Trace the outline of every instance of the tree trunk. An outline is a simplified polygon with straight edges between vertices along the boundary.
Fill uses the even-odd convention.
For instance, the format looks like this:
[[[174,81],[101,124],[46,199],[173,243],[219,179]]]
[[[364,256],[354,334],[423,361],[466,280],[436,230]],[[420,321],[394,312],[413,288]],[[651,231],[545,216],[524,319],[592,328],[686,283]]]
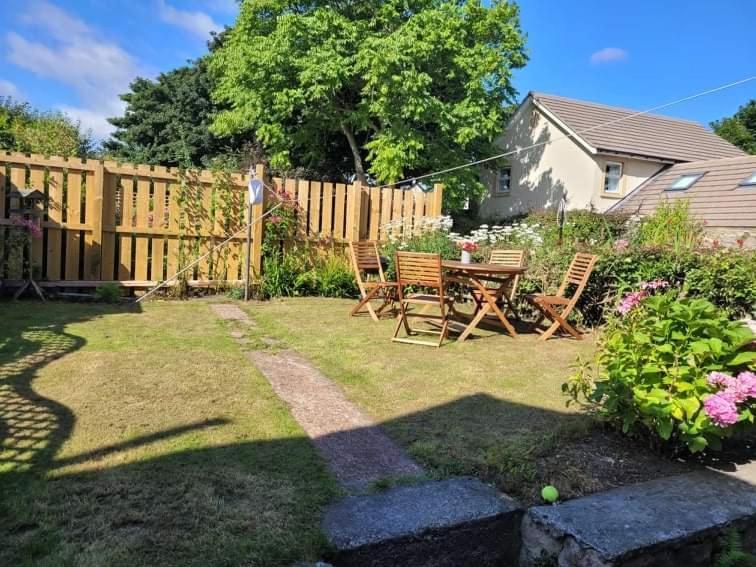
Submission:
[[[367,183],[367,179],[360,154],[356,139],[352,130],[346,123],[342,122],[341,125],[341,129],[347,139],[353,155],[353,158],[357,180],[366,185]]]

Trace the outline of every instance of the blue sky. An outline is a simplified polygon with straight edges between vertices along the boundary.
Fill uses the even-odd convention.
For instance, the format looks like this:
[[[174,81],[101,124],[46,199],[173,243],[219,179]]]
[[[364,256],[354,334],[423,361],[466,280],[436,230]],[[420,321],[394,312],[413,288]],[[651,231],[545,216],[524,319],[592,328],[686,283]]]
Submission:
[[[515,85],[522,94],[535,90],[642,110],[744,77],[756,75],[756,43],[751,39],[756,18],[756,2],[749,0],[702,0],[613,2],[581,0],[522,0],[521,5],[522,26],[527,34],[531,60],[526,68],[515,73]],[[105,117],[119,114],[123,107],[117,96],[136,75],[153,77],[205,52],[208,32],[233,22],[236,10],[235,0],[3,0],[4,32],[0,33],[0,95],[13,95],[43,109],[63,109],[102,137],[110,130]],[[756,95],[756,80],[748,84],[664,110],[666,114],[704,122],[734,113],[738,106]]]

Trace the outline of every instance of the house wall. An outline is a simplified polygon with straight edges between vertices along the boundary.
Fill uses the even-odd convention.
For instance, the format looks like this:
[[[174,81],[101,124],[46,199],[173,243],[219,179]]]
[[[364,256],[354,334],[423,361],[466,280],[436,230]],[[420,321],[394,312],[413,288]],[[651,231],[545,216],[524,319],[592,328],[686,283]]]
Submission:
[[[512,156],[506,160],[511,168],[510,192],[506,194],[495,193],[498,172],[487,169],[482,170],[482,177],[489,190],[479,206],[479,213],[482,218],[503,218],[530,211],[555,208],[562,196],[566,193],[568,209],[582,209],[593,208],[600,211],[608,209],[618,200],[660,169],[661,163],[634,159],[597,156],[572,138],[562,138],[568,133],[540,111],[529,100],[520,107],[503,134],[495,143],[505,151],[541,143],[545,144]],[[604,168],[606,160],[623,163],[622,193],[618,195],[607,195],[603,193]]]
[[[632,191],[649,178],[659,172],[664,165],[660,162],[634,159],[621,157],[597,155],[594,162],[597,169],[595,189],[591,203],[596,210],[603,212],[612,206],[619,200]],[[621,192],[617,194],[608,194],[604,192],[604,170],[607,162],[623,163],[623,174],[620,184]]]

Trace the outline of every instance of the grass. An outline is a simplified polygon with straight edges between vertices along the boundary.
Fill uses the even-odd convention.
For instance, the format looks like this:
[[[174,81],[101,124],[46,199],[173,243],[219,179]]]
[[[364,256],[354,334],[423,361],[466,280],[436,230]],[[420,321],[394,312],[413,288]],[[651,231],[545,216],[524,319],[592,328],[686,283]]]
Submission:
[[[203,303],[147,303],[141,310],[92,305],[20,303],[0,304],[0,513],[0,565],[282,565],[319,556],[325,546],[318,527],[322,509],[339,491],[306,437],[264,379],[251,366],[226,328]]]
[[[566,498],[678,471],[676,466],[598,428],[575,407],[567,409],[561,388],[578,356],[590,357],[596,347],[592,336],[583,341],[563,339],[539,342],[534,334],[523,334],[515,340],[495,331],[479,331],[462,344],[451,342],[439,349],[390,342],[394,322],[390,319],[375,323],[366,317],[347,317],[352,301],[320,298],[294,298],[250,305],[247,310],[262,328],[253,335],[269,334],[281,341],[277,348],[288,345],[311,359],[325,374],[342,386],[348,397],[384,426],[385,430],[436,477],[471,474],[496,484],[499,488],[528,502],[537,502],[541,486],[555,484]]]

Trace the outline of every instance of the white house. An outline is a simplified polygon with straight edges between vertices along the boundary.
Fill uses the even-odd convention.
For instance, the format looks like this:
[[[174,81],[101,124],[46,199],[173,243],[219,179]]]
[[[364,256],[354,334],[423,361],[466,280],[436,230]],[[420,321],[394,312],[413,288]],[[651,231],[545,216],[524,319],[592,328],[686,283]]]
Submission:
[[[497,142],[503,152],[518,149],[522,150],[506,159],[507,164],[497,171],[484,171],[484,177],[489,188],[478,212],[485,218],[501,218],[530,211],[554,207],[564,195],[569,208],[605,211],[648,179],[676,164],[700,160],[744,156],[743,152],[698,123],[669,117],[647,114],[631,117],[636,111],[540,93],[531,92],[517,109],[504,133]]]

